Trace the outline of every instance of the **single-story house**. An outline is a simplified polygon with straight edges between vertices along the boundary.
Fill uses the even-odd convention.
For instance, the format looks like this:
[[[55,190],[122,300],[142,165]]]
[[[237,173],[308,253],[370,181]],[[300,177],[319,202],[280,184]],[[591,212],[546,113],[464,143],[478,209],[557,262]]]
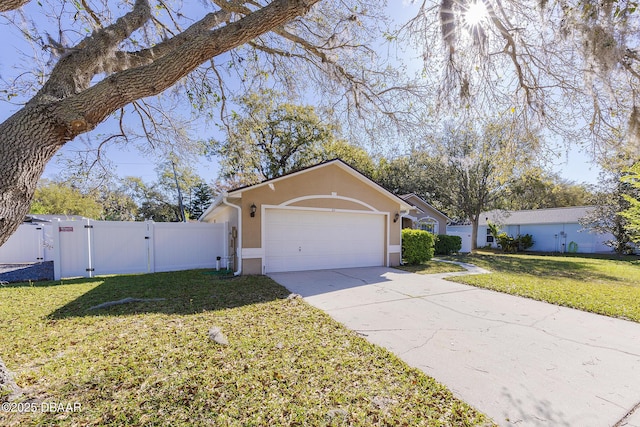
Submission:
[[[199,221],[229,224],[228,246],[231,265],[238,274],[263,274],[273,272],[372,266],[398,266],[401,260],[401,217],[410,211],[412,206],[340,160],[331,160],[285,175],[221,194],[201,216]]]
[[[402,228],[421,229],[436,234],[446,234],[447,224],[451,221],[448,217],[439,211],[414,193],[399,196],[413,207],[410,211],[402,217]]]
[[[501,230],[512,236],[531,234],[535,243],[529,250],[543,252],[569,252],[590,253],[611,252],[611,248],[602,243],[613,238],[612,234],[596,234],[585,229],[579,223],[579,219],[584,217],[594,206],[581,206],[579,207],[569,207],[515,211],[497,210],[481,213],[479,223],[477,241],[478,248],[489,246],[495,248],[497,245],[488,229],[487,222],[497,224]],[[471,225],[449,226],[446,234],[455,234],[470,239],[471,231]]]

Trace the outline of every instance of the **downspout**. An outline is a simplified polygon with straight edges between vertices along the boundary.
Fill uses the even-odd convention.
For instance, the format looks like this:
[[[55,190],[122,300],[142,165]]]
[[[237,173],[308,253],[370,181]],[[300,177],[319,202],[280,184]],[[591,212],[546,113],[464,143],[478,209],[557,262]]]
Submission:
[[[237,238],[237,245],[236,250],[237,254],[238,262],[237,270],[234,272],[234,276],[240,276],[242,269],[242,211],[241,207],[231,203],[227,200],[228,193],[225,193],[222,199],[222,203],[230,207],[237,209],[238,213],[238,224],[237,231],[238,229],[236,240]]]

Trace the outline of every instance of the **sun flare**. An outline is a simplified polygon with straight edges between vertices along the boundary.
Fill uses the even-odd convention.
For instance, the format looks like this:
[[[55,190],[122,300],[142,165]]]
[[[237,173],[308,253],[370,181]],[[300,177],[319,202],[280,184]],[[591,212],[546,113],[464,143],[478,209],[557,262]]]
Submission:
[[[482,0],[478,0],[470,3],[466,10],[464,14],[464,18],[465,22],[468,26],[475,26],[480,24],[480,23],[488,18],[488,12],[484,2]]]

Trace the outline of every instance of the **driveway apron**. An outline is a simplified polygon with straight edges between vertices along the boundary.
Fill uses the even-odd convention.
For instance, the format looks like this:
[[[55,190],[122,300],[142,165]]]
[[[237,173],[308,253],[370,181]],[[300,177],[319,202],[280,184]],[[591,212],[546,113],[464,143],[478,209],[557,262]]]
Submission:
[[[485,413],[501,426],[615,426],[640,427],[640,324],[593,314],[447,281],[443,277],[456,274],[420,275],[389,268],[353,268],[345,269],[270,274],[271,278],[373,343],[385,347],[408,363],[444,384],[458,397]]]

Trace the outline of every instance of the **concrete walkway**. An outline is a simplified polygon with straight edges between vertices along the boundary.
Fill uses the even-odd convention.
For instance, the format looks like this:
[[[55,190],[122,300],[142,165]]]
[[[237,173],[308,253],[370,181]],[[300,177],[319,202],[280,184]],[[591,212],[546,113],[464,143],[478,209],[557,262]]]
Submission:
[[[418,275],[390,268],[355,268],[347,269],[270,274],[273,279],[370,341],[384,347],[447,386],[455,395],[488,415],[500,426],[615,426],[640,427],[640,324],[606,317],[447,281],[444,277],[459,274]]]

